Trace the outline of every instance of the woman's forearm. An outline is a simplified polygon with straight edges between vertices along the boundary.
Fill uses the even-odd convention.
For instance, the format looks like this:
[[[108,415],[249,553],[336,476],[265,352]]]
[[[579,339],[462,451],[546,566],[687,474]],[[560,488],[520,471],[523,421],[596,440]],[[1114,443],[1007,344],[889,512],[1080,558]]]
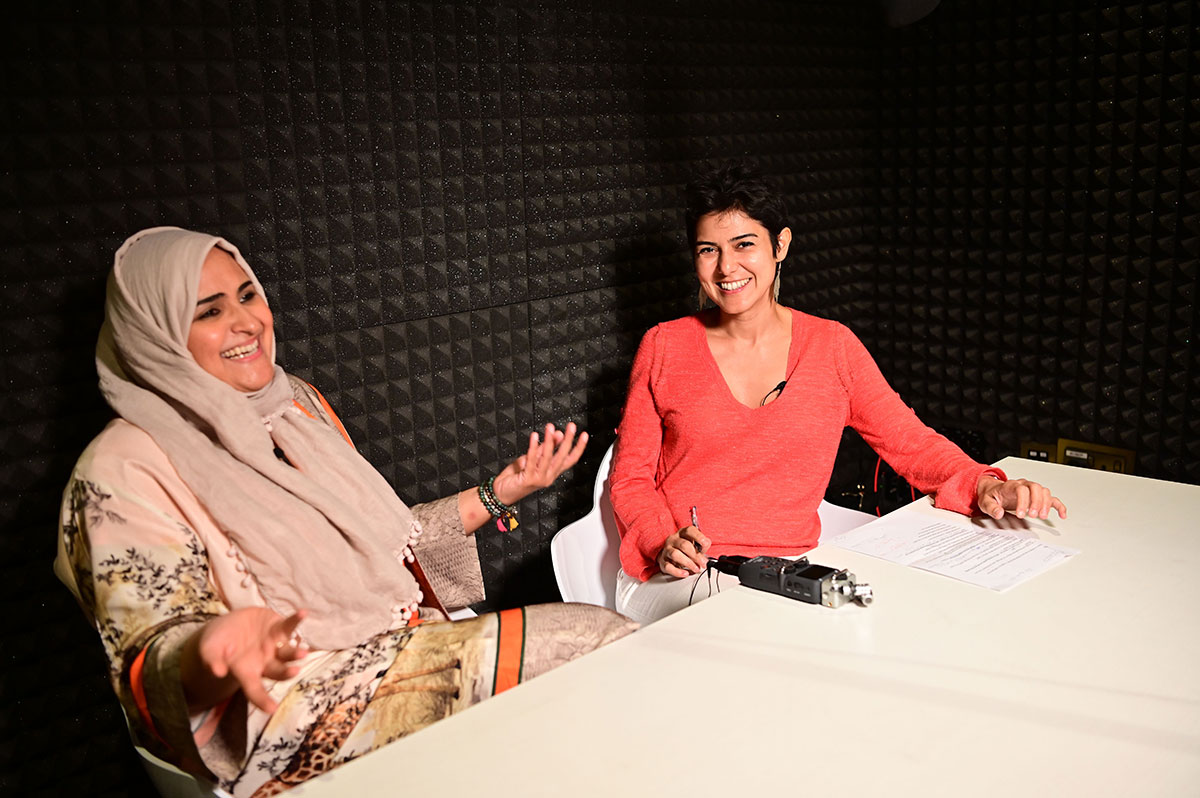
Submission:
[[[458,494],[458,508],[464,531],[469,535],[474,533],[492,518],[490,512],[485,508],[479,495],[478,488],[474,487],[463,491]]]

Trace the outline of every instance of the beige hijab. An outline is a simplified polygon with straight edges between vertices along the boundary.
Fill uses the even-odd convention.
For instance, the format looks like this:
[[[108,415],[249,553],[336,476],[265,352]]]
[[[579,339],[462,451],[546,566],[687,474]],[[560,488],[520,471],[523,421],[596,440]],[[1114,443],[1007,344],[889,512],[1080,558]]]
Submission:
[[[215,245],[230,253],[265,299],[260,283],[235,246],[220,237],[161,226],[142,231],[129,238],[117,252],[107,288],[106,315],[96,350],[102,395],[120,416],[146,431],[166,453],[177,472],[235,544],[270,608],[285,616],[303,607],[311,613],[301,628],[307,642],[318,649],[346,648],[395,626],[398,610],[420,600],[420,590],[402,560],[417,527],[411,513],[380,474],[336,432],[295,407],[289,380],[277,364],[272,382],[256,393],[242,393],[201,368],[186,349],[204,260]],[[273,451],[279,447],[292,465],[282,462]]]

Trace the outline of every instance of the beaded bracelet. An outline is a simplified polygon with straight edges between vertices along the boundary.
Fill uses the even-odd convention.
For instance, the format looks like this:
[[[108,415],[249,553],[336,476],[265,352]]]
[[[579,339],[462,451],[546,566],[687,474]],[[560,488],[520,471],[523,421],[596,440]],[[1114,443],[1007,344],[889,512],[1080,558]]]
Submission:
[[[490,515],[497,519],[497,526],[500,531],[512,531],[519,526],[516,513],[516,508],[505,504],[498,499],[494,491],[494,477],[490,477],[487,481],[479,486],[478,491],[481,502]]]
[[[499,501],[494,491],[494,477],[479,486],[480,497],[485,506],[493,516],[498,516],[502,515],[510,508]]]
[[[500,531],[512,531],[520,524],[517,520],[515,507],[507,505],[500,501],[494,491],[494,477],[479,487],[480,498],[485,507],[491,515],[497,518],[497,526]]]

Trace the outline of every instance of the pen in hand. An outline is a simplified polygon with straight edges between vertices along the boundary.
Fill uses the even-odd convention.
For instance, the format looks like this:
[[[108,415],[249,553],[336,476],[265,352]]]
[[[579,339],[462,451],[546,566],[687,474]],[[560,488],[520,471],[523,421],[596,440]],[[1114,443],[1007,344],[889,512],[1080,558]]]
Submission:
[[[691,508],[691,524],[699,533],[700,529],[698,522],[697,506],[693,505]],[[700,544],[696,541],[692,541],[698,555],[702,553]]]

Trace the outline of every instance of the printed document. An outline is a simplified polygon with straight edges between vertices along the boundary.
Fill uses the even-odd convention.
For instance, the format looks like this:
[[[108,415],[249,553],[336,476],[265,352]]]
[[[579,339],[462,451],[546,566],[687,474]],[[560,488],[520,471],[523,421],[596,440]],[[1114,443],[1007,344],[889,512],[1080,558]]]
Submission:
[[[911,566],[999,591],[1004,591],[1041,573],[1073,556],[1079,551],[1038,540],[1019,531],[968,526],[958,519],[945,520],[923,513],[894,513],[861,527],[822,538],[821,542],[905,565]],[[1038,521],[1027,521],[1029,528],[1043,527]]]

